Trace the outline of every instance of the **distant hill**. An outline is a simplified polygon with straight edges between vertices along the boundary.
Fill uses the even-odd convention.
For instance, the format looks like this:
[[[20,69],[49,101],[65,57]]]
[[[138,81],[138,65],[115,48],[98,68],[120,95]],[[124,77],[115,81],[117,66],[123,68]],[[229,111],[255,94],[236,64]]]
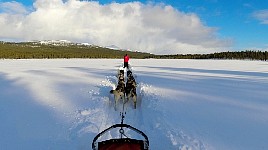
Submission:
[[[45,40],[47,41],[42,41],[22,42],[18,43],[12,42],[0,42],[0,58],[13,59],[31,59],[54,58],[121,58],[127,53],[133,58],[137,58],[141,59],[146,58],[150,58],[154,56],[153,54],[146,53],[121,50],[117,47],[118,48],[112,47],[103,47],[86,43],[73,43],[69,41],[63,40]]]

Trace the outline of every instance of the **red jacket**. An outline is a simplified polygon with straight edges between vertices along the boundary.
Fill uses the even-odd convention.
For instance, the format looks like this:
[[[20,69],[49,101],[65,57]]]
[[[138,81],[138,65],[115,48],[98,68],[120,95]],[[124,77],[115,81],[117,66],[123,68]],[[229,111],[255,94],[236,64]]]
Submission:
[[[127,55],[125,56],[124,57],[124,62],[128,62],[129,60],[129,56]]]

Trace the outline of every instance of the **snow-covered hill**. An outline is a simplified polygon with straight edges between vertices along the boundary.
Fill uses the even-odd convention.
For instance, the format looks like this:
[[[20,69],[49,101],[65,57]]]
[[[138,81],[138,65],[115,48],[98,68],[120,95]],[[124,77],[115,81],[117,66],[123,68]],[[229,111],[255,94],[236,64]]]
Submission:
[[[48,45],[59,46],[63,46],[78,45],[90,46],[94,46],[93,44],[87,43],[76,43],[66,40],[43,40],[39,41],[28,41],[31,43],[35,44]]]
[[[75,45],[82,46],[80,45],[87,46],[91,46],[100,47],[116,50],[122,50],[122,49],[115,45],[105,46],[100,46],[88,43],[77,43],[66,40],[43,40],[39,41],[30,41],[30,43],[37,44],[46,45],[61,46],[68,46]]]
[[[138,60],[132,59],[131,64],[135,72],[138,83],[138,89],[139,102],[136,111],[129,103],[127,108],[125,122],[141,130],[148,135],[150,142],[150,149],[155,150],[171,149],[178,150],[250,150],[254,149],[259,150],[268,149],[268,92],[268,63],[259,61],[213,60]],[[61,149],[74,150],[86,150],[91,149],[91,143],[96,134],[116,123],[120,123],[120,112],[113,109],[113,98],[108,92],[115,87],[117,69],[121,64],[123,60],[107,59],[50,59],[46,60],[0,60],[0,74],[0,150],[28,150],[39,149],[44,150],[48,149],[57,150]],[[111,134],[104,139],[115,136]]]

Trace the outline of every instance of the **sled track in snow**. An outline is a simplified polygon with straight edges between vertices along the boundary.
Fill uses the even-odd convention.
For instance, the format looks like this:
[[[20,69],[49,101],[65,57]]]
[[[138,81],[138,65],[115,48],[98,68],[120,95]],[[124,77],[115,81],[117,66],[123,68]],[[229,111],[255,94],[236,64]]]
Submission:
[[[131,102],[126,103],[125,110],[126,113],[124,122],[137,128],[146,133],[150,141],[150,149],[155,150],[159,149],[194,150],[206,150],[206,146],[199,140],[184,132],[178,127],[174,128],[166,119],[166,115],[161,106],[161,95],[157,95],[158,91],[151,85],[139,81],[139,77],[135,76],[137,83],[137,107],[135,110]],[[121,107],[116,111],[114,109],[114,101],[113,96],[108,92],[112,89],[115,89],[117,82],[117,75],[108,75],[105,79],[99,86],[99,94],[95,94],[93,100],[94,109],[85,108],[85,109],[76,111],[77,116],[75,121],[70,129],[71,136],[82,136],[89,135],[89,144],[96,134],[100,132],[114,124],[119,123],[121,118],[120,115]],[[111,132],[111,133],[101,138],[101,140],[117,137],[119,133],[115,132]],[[126,132],[130,138],[135,138],[131,133]],[[122,106],[122,101],[117,105]]]

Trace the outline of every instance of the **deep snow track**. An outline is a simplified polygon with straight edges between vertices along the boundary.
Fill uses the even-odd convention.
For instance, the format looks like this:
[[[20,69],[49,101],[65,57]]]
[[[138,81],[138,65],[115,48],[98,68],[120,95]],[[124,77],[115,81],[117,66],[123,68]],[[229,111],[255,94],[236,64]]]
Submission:
[[[166,119],[165,112],[161,106],[161,100],[162,96],[158,95],[159,91],[151,85],[150,85],[138,80],[140,79],[135,74],[135,78],[137,82],[137,109],[134,109],[132,100],[125,104],[125,116],[124,123],[129,124],[134,127],[144,132],[149,137],[150,145],[150,149],[155,150],[165,149],[188,150],[206,150],[205,146],[202,142],[195,138],[190,136],[185,133],[178,127],[175,128],[170,125],[169,119]],[[113,125],[121,122],[121,118],[120,113],[123,109],[123,104],[121,101],[118,105],[119,110],[118,108],[115,112],[114,105],[114,101],[113,96],[108,92],[112,89],[115,89],[117,81],[117,76],[106,76],[106,79],[102,81],[99,86],[99,93],[93,93],[89,91],[89,96],[94,101],[93,106],[77,111],[77,116],[73,126],[70,130],[71,134],[81,137],[89,134],[90,138],[88,139],[93,140],[94,136],[105,129]],[[118,138],[120,133],[116,130],[100,138],[100,140],[104,140],[112,138]],[[136,133],[126,131],[127,137],[138,138]]]

